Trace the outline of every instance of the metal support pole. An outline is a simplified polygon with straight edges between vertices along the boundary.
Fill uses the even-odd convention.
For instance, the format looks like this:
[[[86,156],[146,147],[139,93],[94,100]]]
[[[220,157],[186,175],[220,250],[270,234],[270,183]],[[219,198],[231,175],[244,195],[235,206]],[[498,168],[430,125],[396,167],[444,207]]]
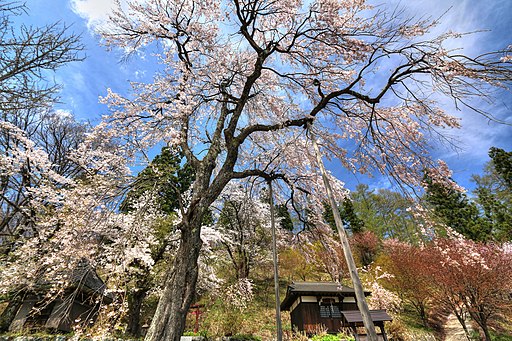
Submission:
[[[276,319],[277,337],[277,341],[282,341],[282,329],[280,307],[279,280],[278,273],[278,263],[276,243],[275,213],[273,197],[272,180],[268,180],[269,192],[269,198],[271,218],[272,242],[274,273],[275,298],[276,302]]]

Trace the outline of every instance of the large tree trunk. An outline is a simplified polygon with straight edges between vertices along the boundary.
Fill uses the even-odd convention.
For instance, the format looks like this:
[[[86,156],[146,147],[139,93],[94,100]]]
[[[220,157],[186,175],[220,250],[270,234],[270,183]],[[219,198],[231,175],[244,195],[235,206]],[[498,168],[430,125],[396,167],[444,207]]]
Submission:
[[[146,296],[148,289],[137,289],[128,295],[128,301],[129,309],[128,316],[128,320],[127,333],[132,336],[137,337],[141,337],[141,326],[140,322],[141,310],[143,301]]]
[[[476,319],[473,318],[481,328],[484,334],[485,340],[486,341],[492,341],[492,339],[490,333],[489,328],[487,324],[487,320],[486,318]]]
[[[489,315],[486,315],[484,312],[485,308],[476,304],[471,305],[469,304],[473,302],[465,302],[465,304],[467,308],[471,318],[480,326],[484,334],[485,340],[486,341],[490,341],[492,340],[489,329],[488,324],[487,325]]]
[[[415,304],[413,303],[414,307],[415,306],[419,316],[422,322],[422,325],[427,328],[429,327],[428,319],[427,317],[425,304],[421,301],[419,301]]]
[[[195,295],[195,289],[198,276],[198,258],[202,243],[200,237],[201,218],[199,213],[192,222],[182,224],[180,243],[173,265],[169,272],[154,316],[145,338],[146,341],[179,341],[185,327],[186,316],[189,308]]]

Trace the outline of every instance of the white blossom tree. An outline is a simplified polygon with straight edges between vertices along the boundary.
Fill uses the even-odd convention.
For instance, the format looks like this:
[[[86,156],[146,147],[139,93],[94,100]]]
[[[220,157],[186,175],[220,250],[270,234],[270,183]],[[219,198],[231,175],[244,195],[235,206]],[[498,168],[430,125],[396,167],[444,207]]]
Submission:
[[[33,233],[37,213],[32,205],[33,191],[51,181],[56,185],[62,185],[62,179],[75,177],[79,175],[81,168],[71,160],[72,151],[84,140],[89,125],[77,122],[69,113],[41,109],[43,112],[18,110],[14,113],[3,112],[4,121],[0,121],[0,150],[2,154],[0,160],[0,253],[6,255],[13,249],[22,236]]]
[[[68,185],[67,177],[77,175],[79,167],[70,159],[71,152],[83,139],[88,126],[75,121],[68,112],[53,110],[59,88],[51,79],[51,72],[68,63],[83,59],[80,52],[82,48],[79,37],[71,32],[65,25],[58,23],[37,27],[21,24],[16,24],[15,17],[27,14],[28,10],[23,2],[15,1],[0,1],[0,96],[0,279],[0,290],[3,300],[8,300],[9,304],[0,317],[0,330],[6,330],[20,305],[23,287],[7,285],[15,269],[9,268],[6,264],[15,262],[20,250],[25,248],[28,237],[40,238],[43,234],[38,225],[38,217],[46,211],[45,204],[54,203],[58,194],[58,189]],[[34,268],[28,267],[19,280],[27,280]],[[20,269],[28,264],[19,264]]]
[[[218,209],[220,213],[215,226],[223,237],[218,245],[217,250],[223,254],[223,258],[234,276],[235,280],[248,279],[251,271],[254,267],[265,262],[270,262],[271,258],[271,251],[268,246],[271,242],[270,217],[270,206],[257,197],[251,197],[249,189],[234,183],[225,188],[218,201]]]
[[[0,254],[7,254],[20,235],[26,233],[32,223],[34,212],[30,207],[30,189],[38,186],[46,169],[65,177],[77,169],[68,158],[69,151],[76,147],[82,139],[87,126],[77,122],[65,112],[51,110],[55,103],[59,86],[50,79],[51,72],[68,63],[83,59],[80,52],[83,48],[79,37],[71,32],[67,27],[58,23],[40,27],[36,27],[15,23],[15,18],[27,14],[28,10],[22,1],[0,1],[0,188]]]
[[[433,37],[429,32],[437,21],[403,19],[372,8],[363,1],[320,0],[308,2],[295,1],[232,0],[222,2],[186,0],[146,0],[120,4],[101,33],[106,45],[132,52],[149,49],[164,66],[150,84],[132,84],[133,95],[126,97],[110,91],[104,99],[112,111],[103,124],[113,138],[122,138],[128,149],[135,151],[164,143],[180,149],[196,174],[189,202],[181,204],[180,243],[173,265],[169,270],[156,313],[146,337],[147,340],[178,340],[184,328],[185,314],[193,299],[198,275],[197,262],[202,243],[200,238],[202,221],[212,204],[231,180],[252,177],[281,180],[280,185],[289,185],[296,200],[299,187],[307,192],[310,211],[320,217],[325,194],[312,146],[304,128],[310,123],[325,155],[338,159],[350,170],[364,172],[378,171],[391,175],[399,182],[414,186],[420,184],[424,168],[435,166],[428,153],[428,140],[438,129],[459,127],[458,119],[440,109],[433,94],[446,95],[458,106],[466,106],[484,115],[486,113],[472,105],[471,98],[487,96],[489,88],[507,85],[511,78],[510,49],[466,57],[460,50],[448,50],[444,42],[460,38],[456,32]],[[339,202],[345,194],[342,183],[331,178]]]
[[[112,235],[116,237],[117,245],[127,236],[137,217],[124,217],[120,215],[114,215],[120,193],[127,181],[130,170],[124,165],[128,155],[115,147],[112,143],[106,142],[105,135],[92,133],[84,139],[80,146],[67,154],[70,163],[80,171],[77,177],[75,172],[60,174],[55,170],[55,164],[51,162],[51,155],[27,136],[25,132],[7,121],[0,124],[5,137],[12,141],[17,141],[11,147],[8,154],[0,156],[0,171],[2,176],[15,178],[25,175],[31,180],[23,187],[24,200],[20,209],[30,218],[27,222],[22,220],[13,225],[21,232],[17,237],[16,241],[0,259],[0,294],[4,297],[12,296],[7,313],[2,316],[2,327],[6,329],[17,310],[16,305],[18,294],[30,291],[40,293],[41,285],[46,289],[42,293],[46,299],[51,300],[58,296],[73,284],[70,272],[85,261],[89,265],[95,268],[108,259],[115,259],[116,263],[109,263],[112,269],[120,262],[127,262],[125,258],[114,257],[115,247],[106,248],[103,241]],[[141,238],[137,251],[144,250],[146,240]],[[124,249],[122,255],[135,257],[129,248]]]

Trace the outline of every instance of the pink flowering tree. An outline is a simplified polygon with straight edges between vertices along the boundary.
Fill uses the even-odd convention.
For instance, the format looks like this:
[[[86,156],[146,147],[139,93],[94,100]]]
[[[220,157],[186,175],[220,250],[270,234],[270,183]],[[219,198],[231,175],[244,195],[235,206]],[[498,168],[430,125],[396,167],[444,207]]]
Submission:
[[[382,279],[392,288],[396,291],[402,301],[406,301],[410,303],[420,318],[424,326],[428,326],[428,312],[432,302],[432,292],[431,288],[432,284],[431,276],[427,270],[426,258],[430,256],[424,248],[395,240],[387,240],[384,245],[389,261],[385,269],[393,276]]]
[[[437,128],[459,127],[458,120],[440,109],[432,96],[434,92],[449,96],[459,107],[470,103],[471,96],[485,96],[487,87],[500,86],[512,79],[507,49],[470,57],[446,48],[444,42],[460,37],[451,32],[433,38],[428,31],[437,22],[404,20],[373,9],[363,1],[344,1],[322,0],[304,3],[297,1],[244,1],[206,2],[190,0],[150,0],[142,2],[131,1],[118,7],[101,33],[105,43],[112,48],[120,48],[129,53],[147,50],[163,65],[150,84],[132,83],[133,93],[128,98],[109,90],[104,100],[111,107],[111,114],[105,118],[104,125],[112,138],[123,138],[126,148],[136,151],[160,144],[171,145],[180,149],[196,174],[188,203],[181,206],[180,241],[174,263],[169,269],[159,303],[146,340],[178,340],[184,328],[185,314],[194,297],[197,279],[202,220],[230,180],[252,177],[278,180],[281,187],[290,186],[295,200],[301,199],[298,189],[307,190],[309,210],[320,217],[325,194],[309,137],[304,129],[310,122],[325,155],[338,159],[349,169],[363,172],[382,171],[409,185],[419,185],[424,167],[436,165],[428,156],[426,138]],[[342,183],[331,177],[339,203],[345,194]],[[347,146],[358,146],[353,149],[343,148],[343,141],[352,141]]]
[[[80,38],[69,31],[67,26],[56,23],[38,27],[23,24],[25,15],[31,14],[23,2],[15,0],[0,3],[0,34],[2,38],[0,44],[0,292],[1,300],[8,300],[9,304],[0,317],[0,331],[6,330],[20,305],[24,286],[5,286],[17,268],[25,268],[28,272],[17,279],[22,281],[31,278],[33,267],[18,261],[17,256],[29,244],[48,236],[43,226],[39,224],[39,218],[47,214],[52,206],[63,198],[61,194],[69,184],[69,178],[78,175],[80,167],[70,159],[71,152],[83,139],[88,126],[75,121],[68,112],[53,109],[60,86],[52,80],[51,72],[71,62],[82,60]],[[34,250],[29,250],[30,254],[34,254]]]
[[[2,296],[13,293],[35,292],[43,295],[49,302],[74,285],[76,280],[70,273],[78,266],[86,265],[96,269],[108,262],[112,276],[116,277],[116,271],[136,257],[147,261],[148,244],[152,241],[146,237],[152,214],[147,214],[143,220],[138,216],[127,217],[115,213],[121,189],[126,185],[130,172],[125,164],[129,156],[123,148],[118,148],[98,130],[86,136],[82,135],[81,141],[63,155],[73,167],[57,171],[65,164],[52,163],[52,155],[24,131],[8,122],[1,122],[3,136],[11,141],[9,152],[0,156],[1,171],[3,178],[28,178],[23,189],[24,201],[20,201],[20,210],[30,218],[15,225],[22,232],[17,235],[16,243],[0,261],[0,292]],[[9,303],[9,312],[17,313],[16,296]],[[4,328],[8,326],[12,317],[2,315]],[[131,232],[135,227],[145,231],[136,237]],[[106,247],[104,241],[108,239],[116,241]],[[42,283],[47,290],[40,291]],[[52,125],[58,125],[56,119]]]
[[[40,111],[28,112],[21,110],[15,113],[6,113],[0,123],[0,174],[1,178],[0,211],[0,254],[7,255],[16,248],[16,244],[22,242],[22,236],[26,237],[35,233],[37,216],[38,212],[32,201],[42,197],[37,193],[39,188],[44,188],[49,186],[60,187],[65,186],[69,178],[78,176],[81,169],[71,158],[72,151],[84,140],[85,134],[88,129],[87,125],[76,122],[69,113],[60,111],[50,111],[50,108],[41,108]]]
[[[428,266],[432,277],[436,300],[448,308],[458,318],[469,339],[469,333],[465,324],[465,314],[469,314],[472,320],[479,325],[486,341],[491,341],[490,324],[497,319],[511,313],[512,306],[509,296],[512,289],[510,281],[504,279],[512,278],[512,255],[503,247],[492,243],[486,244],[466,239],[460,235],[452,232],[450,238],[437,239],[428,249],[430,256],[423,260]]]
[[[402,311],[403,301],[398,294],[385,288],[383,284],[387,283],[395,277],[391,274],[383,270],[381,266],[373,266],[363,271],[366,274],[363,278],[363,282],[367,288],[371,291],[368,304],[371,309],[384,309],[391,313],[398,314]]]

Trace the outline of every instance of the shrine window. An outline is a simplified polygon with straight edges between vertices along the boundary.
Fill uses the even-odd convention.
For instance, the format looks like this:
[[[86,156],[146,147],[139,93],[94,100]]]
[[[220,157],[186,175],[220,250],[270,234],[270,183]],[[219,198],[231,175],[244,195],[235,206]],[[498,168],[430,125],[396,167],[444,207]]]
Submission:
[[[320,317],[323,318],[341,318],[341,314],[339,306],[336,304],[336,300],[333,298],[322,298],[320,302]]]

